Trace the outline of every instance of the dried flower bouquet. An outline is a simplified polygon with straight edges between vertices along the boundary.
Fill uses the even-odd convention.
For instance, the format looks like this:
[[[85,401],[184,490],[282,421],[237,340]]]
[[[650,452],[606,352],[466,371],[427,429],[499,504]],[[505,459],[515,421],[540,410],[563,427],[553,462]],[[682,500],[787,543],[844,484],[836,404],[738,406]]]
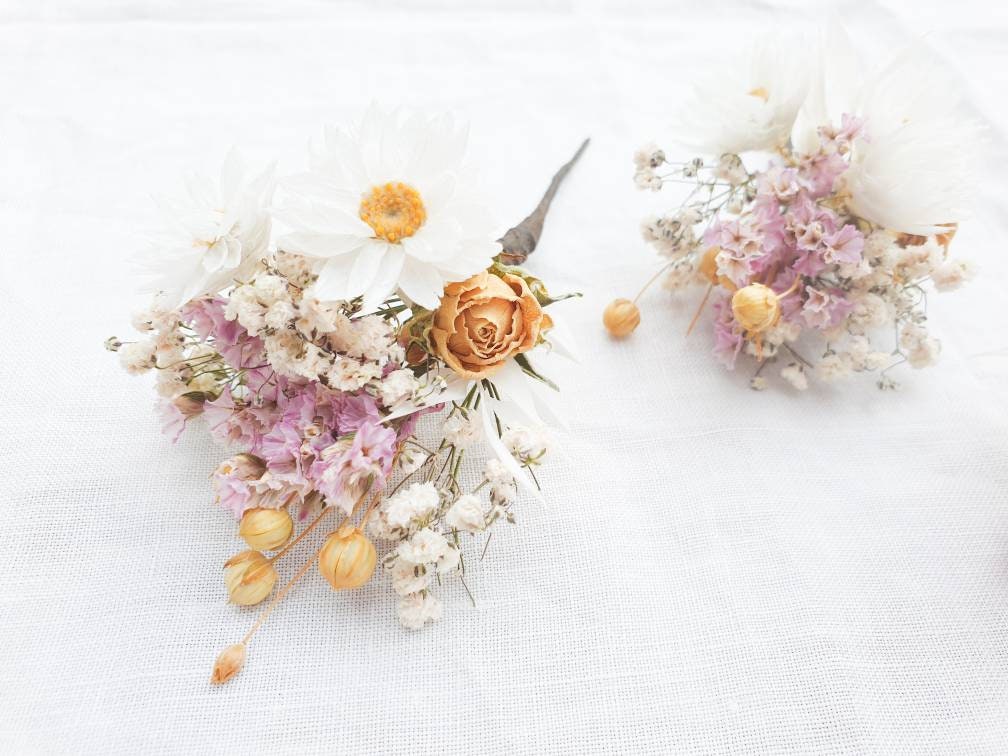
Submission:
[[[805,390],[811,376],[830,382],[854,373],[877,372],[877,385],[886,390],[897,386],[889,371],[903,362],[920,369],[935,362],[941,346],[928,329],[926,303],[929,289],[945,291],[957,288],[972,274],[969,262],[949,257],[949,246],[963,216],[971,186],[971,151],[977,140],[977,125],[959,112],[959,86],[921,43],[910,47],[887,64],[865,73],[859,56],[840,26],[834,26],[822,34],[818,58],[809,61],[808,45],[774,37],[758,41],[748,58],[713,72],[684,107],[680,125],[681,140],[716,157],[672,163],[658,146],[647,146],[635,154],[637,187],[655,192],[670,184],[686,186],[688,193],[676,211],[643,221],[642,235],[666,260],[659,272],[669,289],[677,292],[697,283],[706,289],[688,334],[708,301],[713,305],[714,354],[731,370],[743,353],[757,362],[750,386],[765,389],[771,364],[794,389]],[[635,300],[619,299],[609,305],[602,320],[611,334],[618,337],[632,333],[641,318]]]
[[[552,383],[537,371],[547,353],[569,354],[549,309],[559,299],[520,265],[535,248],[551,198],[587,142],[560,171],[534,212],[499,241],[464,163],[465,131],[450,118],[384,112],[372,107],[356,130],[329,129],[313,153],[310,171],[279,181],[287,199],[274,208],[274,169],[249,178],[236,154],[227,157],[218,183],[191,177],[186,200],[165,202],[174,224],[147,260],[155,301],[133,321],[145,337],[135,342],[107,341],[130,373],[156,372],[164,429],[174,440],[193,419],[202,418],[217,441],[240,448],[212,474],[216,501],[239,521],[238,534],[249,547],[225,562],[224,581],[231,602],[252,606],[274,596],[244,638],[218,656],[211,681],[225,682],[241,668],[248,642],[280,600],[314,564],[335,590],[355,589],[370,580],[379,558],[399,599],[398,614],[405,627],[418,628],[441,615],[442,605],[432,589],[444,576],[464,574],[461,539],[513,519],[512,504],[520,486],[540,497],[533,470],[544,461],[550,441]],[[323,523],[330,532],[274,594],[282,558]],[[460,473],[468,449],[483,438],[492,452],[475,487],[465,488]],[[431,442],[417,427],[422,415],[441,412],[439,421],[425,424],[438,431]],[[273,244],[273,221],[287,226]]]

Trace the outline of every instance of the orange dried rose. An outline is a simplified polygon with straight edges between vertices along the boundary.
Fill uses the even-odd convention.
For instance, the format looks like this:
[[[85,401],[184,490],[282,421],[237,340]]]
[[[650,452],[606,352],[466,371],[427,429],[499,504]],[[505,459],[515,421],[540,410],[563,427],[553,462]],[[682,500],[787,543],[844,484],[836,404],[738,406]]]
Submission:
[[[551,326],[551,320],[544,314],[538,301],[523,278],[508,273],[498,276],[486,270],[462,282],[447,284],[439,309],[435,312],[430,334],[436,354],[453,370],[462,377],[479,380],[494,374],[514,355],[530,350],[537,344],[541,332]]]

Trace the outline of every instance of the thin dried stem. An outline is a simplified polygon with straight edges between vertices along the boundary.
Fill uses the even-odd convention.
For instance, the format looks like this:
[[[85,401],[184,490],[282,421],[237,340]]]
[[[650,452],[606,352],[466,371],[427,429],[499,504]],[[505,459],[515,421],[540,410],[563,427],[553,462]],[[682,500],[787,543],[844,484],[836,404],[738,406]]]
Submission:
[[[553,177],[547,190],[534,210],[517,225],[509,230],[498,240],[503,248],[498,258],[502,263],[510,265],[521,265],[535,249],[542,231],[546,214],[561,183],[588,146],[590,139],[585,139],[572,158],[559,169]]]

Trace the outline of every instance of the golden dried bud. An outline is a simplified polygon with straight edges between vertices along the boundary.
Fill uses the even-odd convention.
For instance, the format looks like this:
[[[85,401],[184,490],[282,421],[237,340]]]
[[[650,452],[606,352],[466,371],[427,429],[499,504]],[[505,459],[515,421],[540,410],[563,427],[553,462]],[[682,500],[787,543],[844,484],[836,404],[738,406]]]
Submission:
[[[256,480],[262,477],[266,470],[266,462],[262,459],[254,455],[247,453],[239,453],[223,464],[228,464],[233,465],[239,478],[243,480]]]
[[[277,579],[277,573],[267,558],[260,551],[248,550],[239,553],[225,563],[225,582],[231,602],[241,605],[254,605],[265,599],[271,591]]]
[[[720,251],[719,246],[712,246],[706,250],[699,262],[697,269],[703,278],[714,284],[718,284],[718,267],[716,258]]]
[[[731,301],[732,311],[737,322],[751,335],[760,334],[774,326],[780,318],[780,301],[776,293],[768,287],[758,283],[753,283],[739,289],[733,296]]]
[[[184,417],[189,418],[199,415],[203,412],[207,396],[204,392],[195,391],[193,392],[188,392],[177,397],[172,402]]]
[[[375,547],[359,528],[346,526],[330,534],[319,552],[318,563],[320,572],[336,590],[355,588],[367,583],[374,571],[377,557]]]
[[[224,649],[217,658],[215,662],[211,678],[211,684],[221,684],[226,682],[238,672],[244,664],[246,652],[246,648],[244,644],[235,644]]]
[[[608,332],[613,336],[619,338],[625,337],[634,331],[640,323],[640,310],[631,300],[621,298],[613,301],[605,308],[603,315],[603,323]]]
[[[286,544],[292,534],[293,524],[290,514],[284,509],[253,508],[245,511],[241,520],[238,533],[252,549],[261,550],[275,550]]]

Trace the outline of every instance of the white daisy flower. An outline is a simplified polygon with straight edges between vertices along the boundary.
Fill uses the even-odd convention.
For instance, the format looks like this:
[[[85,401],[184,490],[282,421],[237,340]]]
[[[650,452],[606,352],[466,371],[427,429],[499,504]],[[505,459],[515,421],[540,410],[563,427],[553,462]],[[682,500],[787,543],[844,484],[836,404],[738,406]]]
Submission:
[[[502,247],[494,240],[494,224],[486,209],[474,200],[474,190],[462,166],[466,143],[466,129],[458,126],[450,116],[428,117],[419,115],[385,114],[372,106],[355,132],[327,128],[322,146],[313,155],[310,172],[284,182],[297,197],[278,216],[295,229],[280,240],[282,249],[322,260],[313,293],[322,300],[364,297],[365,310],[375,307],[397,288],[407,299],[430,309],[436,308],[446,283],[465,279],[487,267]]]
[[[163,294],[173,309],[199,296],[216,294],[252,272],[257,264],[268,252],[271,232],[271,218],[268,209],[275,185],[273,165],[248,181],[242,159],[236,150],[231,150],[222,167],[219,183],[194,173],[187,178],[188,198],[161,200],[161,205],[171,220],[171,228],[155,239],[155,248],[137,263],[141,274],[148,279],[148,287]]]
[[[681,141],[688,146],[717,155],[774,149],[787,144],[794,124],[807,92],[807,50],[796,40],[773,35],[757,40],[743,58],[724,61],[715,67],[696,84],[693,95],[685,106],[677,130],[685,136]]]

